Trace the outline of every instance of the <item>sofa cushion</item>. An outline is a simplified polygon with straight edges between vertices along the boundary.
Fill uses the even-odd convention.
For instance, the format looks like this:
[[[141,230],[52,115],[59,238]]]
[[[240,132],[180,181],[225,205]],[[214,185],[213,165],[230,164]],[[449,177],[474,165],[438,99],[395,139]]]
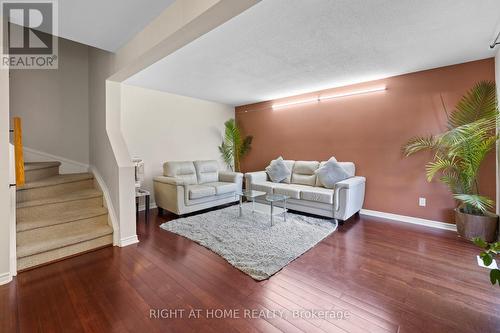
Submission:
[[[218,173],[219,167],[218,162],[214,160],[206,160],[204,161],[195,161],[194,164],[198,180],[198,184],[202,184],[212,182],[217,182],[219,179]]]
[[[355,175],[355,164],[352,162],[336,162],[348,173],[349,177],[354,177]],[[316,185],[314,186],[318,186],[323,187],[318,177],[316,179]],[[320,164],[320,168],[324,166],[328,161],[322,161]]]
[[[262,182],[256,182],[252,183],[251,188],[253,190],[265,192],[268,194],[273,194],[273,189],[279,184],[268,181],[264,181]]]
[[[196,171],[194,164],[190,161],[171,161],[169,162],[165,162],[163,166],[164,170],[164,176],[176,178],[180,179],[187,185],[197,184],[198,183]]]
[[[187,188],[189,195],[189,199],[197,199],[216,195],[216,191],[215,187],[211,186],[201,185],[191,185]]]
[[[319,166],[319,162],[315,161],[296,161],[293,168],[291,182],[293,184],[300,184],[305,185],[314,186],[316,182],[316,176],[315,172]]]
[[[300,199],[300,194],[302,190],[310,188],[310,186],[293,184],[277,184],[277,185],[273,190],[273,194],[279,194],[288,196],[291,198],[296,199]]]
[[[202,184],[206,186],[211,186],[215,188],[216,194],[217,195],[219,195],[229,193],[235,193],[237,190],[237,185],[236,183],[224,182],[210,182],[212,183],[208,183]]]
[[[286,166],[290,171],[289,175],[281,182],[284,183],[290,184],[291,182],[292,172],[295,162],[294,160],[283,160],[283,161]]]
[[[283,160],[283,162],[290,172],[288,176],[283,180],[280,182],[285,183],[291,183],[291,172],[292,172],[295,161],[293,160]],[[272,160],[270,164],[274,162],[277,160]],[[277,158],[279,159],[282,158],[282,157]],[[269,177],[268,178],[269,180]]]
[[[278,159],[271,161],[270,165],[265,168],[266,172],[268,176],[271,181],[276,183],[281,182],[285,180],[289,177],[290,177],[291,172],[287,166],[285,164],[281,156]]]
[[[333,204],[333,201],[334,191],[335,190],[318,187],[309,187],[309,188],[301,190],[301,199],[304,200],[317,202],[322,203]]]
[[[321,184],[326,188],[333,189],[335,184],[336,183],[345,179],[349,178],[349,175],[339,163],[335,161],[330,160],[323,166],[316,171],[317,176],[319,179]]]

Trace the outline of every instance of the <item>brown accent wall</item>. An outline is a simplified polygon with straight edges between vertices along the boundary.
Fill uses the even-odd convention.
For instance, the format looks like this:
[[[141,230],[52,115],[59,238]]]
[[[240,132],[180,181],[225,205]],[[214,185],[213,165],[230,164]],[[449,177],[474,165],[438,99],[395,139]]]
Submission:
[[[401,153],[401,147],[411,136],[438,133],[445,130],[446,118],[440,98],[441,94],[448,110],[452,110],[459,98],[479,80],[495,80],[494,58],[418,72],[336,89],[327,90],[280,100],[278,102],[287,102],[312,96],[323,95],[383,85],[387,85],[387,91],[347,97],[314,103],[298,105],[272,111],[271,105],[277,101],[271,101],[236,107],[236,118],[245,133],[254,136],[252,151],[242,162],[243,172],[263,170],[270,160],[282,155],[284,159],[305,160],[326,160],[334,155],[339,161],[353,161],[356,165],[356,174],[367,177],[366,194],[364,208],[379,211],[453,223],[453,210],[455,203],[446,187],[436,182],[428,183],[425,177],[425,164],[431,157],[430,153],[422,153],[405,159]],[[480,186],[483,194],[495,199],[495,160],[493,152],[485,162],[481,171]],[[427,207],[418,207],[418,197],[427,197]]]

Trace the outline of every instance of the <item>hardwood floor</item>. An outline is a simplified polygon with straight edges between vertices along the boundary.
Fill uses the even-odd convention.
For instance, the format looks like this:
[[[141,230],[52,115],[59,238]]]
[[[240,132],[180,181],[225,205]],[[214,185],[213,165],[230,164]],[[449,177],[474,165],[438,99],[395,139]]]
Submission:
[[[139,244],[123,248],[109,247],[19,274],[11,284],[0,286],[0,332],[287,332],[500,332],[500,288],[491,286],[488,279],[487,270],[479,268],[476,263],[477,248],[457,237],[455,233],[362,216],[352,218],[334,233],[267,281],[256,282],[230,265],[217,255],[191,241],[162,230],[158,226],[173,216],[157,217],[153,211],[147,226],[141,218],[138,226]],[[150,309],[164,309],[162,318],[150,318]],[[195,310],[200,310],[198,319],[187,319]],[[217,309],[226,309],[226,318],[216,318],[221,315]],[[313,311],[324,318],[309,318]],[[331,317],[342,313],[347,316],[341,319]]]

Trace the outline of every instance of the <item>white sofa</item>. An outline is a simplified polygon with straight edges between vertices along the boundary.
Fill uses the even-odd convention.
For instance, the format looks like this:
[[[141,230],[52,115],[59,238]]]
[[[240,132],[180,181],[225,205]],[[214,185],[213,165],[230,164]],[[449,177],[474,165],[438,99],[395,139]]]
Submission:
[[[332,218],[344,221],[361,210],[364,201],[365,187],[365,177],[355,176],[355,165],[351,162],[338,162],[349,174],[350,178],[336,183],[334,189],[328,189],[322,186],[316,176],[315,171],[327,162],[309,161],[302,161],[284,160],[285,164],[291,172],[291,176],[287,179],[279,183],[271,182],[265,171],[251,172],[245,174],[246,188],[265,192],[269,194],[283,194],[291,197],[287,201],[287,208],[294,210]],[[256,202],[265,202],[265,196],[256,198]]]
[[[236,194],[242,190],[243,173],[220,171],[218,162],[214,160],[206,161],[186,161],[164,162],[164,176],[154,177],[154,188],[155,200],[158,207],[159,215],[164,209],[176,214],[181,215],[217,206],[234,202],[240,200]]]

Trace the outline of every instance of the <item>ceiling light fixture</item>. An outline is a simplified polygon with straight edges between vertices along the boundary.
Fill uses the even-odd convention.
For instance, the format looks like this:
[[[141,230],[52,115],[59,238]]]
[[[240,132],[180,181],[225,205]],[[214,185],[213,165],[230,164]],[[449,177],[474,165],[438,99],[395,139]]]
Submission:
[[[319,101],[350,96],[364,94],[378,92],[387,90],[387,86],[380,86],[382,87],[377,87],[369,89],[351,91],[349,92],[334,94],[333,95],[321,96],[319,97]]]
[[[294,102],[281,103],[273,104],[272,107],[273,110],[303,104],[317,102],[332,99],[350,96],[357,95],[379,92],[387,90],[387,86],[379,86],[381,87],[376,87],[368,89],[349,91],[351,92],[340,93],[331,95],[321,96],[300,100],[292,101]]]
[[[285,103],[275,104],[272,105],[272,109],[277,109],[292,106],[302,104],[310,103],[319,101],[319,98],[317,97],[313,97],[315,98],[311,98],[300,100],[299,100],[292,102]]]

